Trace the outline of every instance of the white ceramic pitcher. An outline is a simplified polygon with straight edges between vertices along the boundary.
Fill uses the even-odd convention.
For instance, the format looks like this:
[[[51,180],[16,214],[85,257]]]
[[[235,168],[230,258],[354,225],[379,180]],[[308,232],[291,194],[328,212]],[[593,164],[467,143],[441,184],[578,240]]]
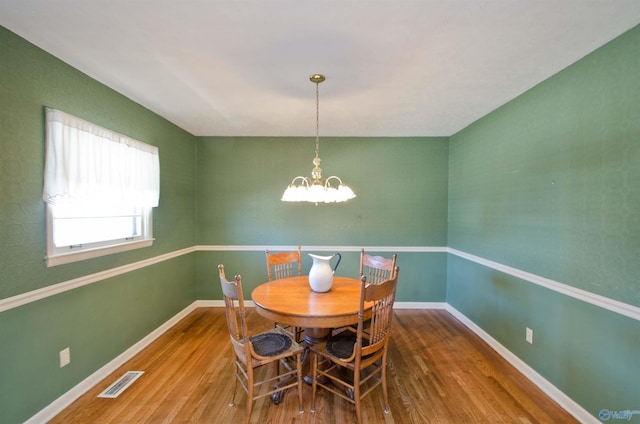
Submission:
[[[334,273],[338,266],[341,260],[341,253],[335,253],[330,256],[321,256],[310,254],[309,255],[314,261],[309,273],[309,282],[311,289],[315,292],[328,292],[332,286]],[[332,270],[330,263],[331,259],[336,256],[338,256],[338,260],[334,268]]]

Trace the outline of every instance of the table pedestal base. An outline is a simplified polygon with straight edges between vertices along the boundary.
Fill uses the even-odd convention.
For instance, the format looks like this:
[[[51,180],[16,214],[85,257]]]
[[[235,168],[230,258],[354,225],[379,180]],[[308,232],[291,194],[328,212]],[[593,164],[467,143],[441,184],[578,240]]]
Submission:
[[[308,366],[307,373],[304,378],[305,384],[311,385],[313,381],[312,372],[310,368],[310,361],[308,357],[310,347],[327,340],[331,332],[331,329],[323,328],[305,328],[305,346],[304,363]],[[328,379],[325,377],[319,377],[319,382],[326,383]]]

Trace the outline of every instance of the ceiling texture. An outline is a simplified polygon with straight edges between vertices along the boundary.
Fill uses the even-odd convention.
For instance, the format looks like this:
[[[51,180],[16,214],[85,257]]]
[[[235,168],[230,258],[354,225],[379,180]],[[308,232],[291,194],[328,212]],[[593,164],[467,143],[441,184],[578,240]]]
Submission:
[[[320,135],[363,137],[386,136],[450,136],[640,23],[640,0],[341,0],[335,1],[275,0],[0,0],[0,24],[60,59],[197,136],[315,136],[315,85],[309,81],[310,74],[323,73],[327,80],[320,85]]]

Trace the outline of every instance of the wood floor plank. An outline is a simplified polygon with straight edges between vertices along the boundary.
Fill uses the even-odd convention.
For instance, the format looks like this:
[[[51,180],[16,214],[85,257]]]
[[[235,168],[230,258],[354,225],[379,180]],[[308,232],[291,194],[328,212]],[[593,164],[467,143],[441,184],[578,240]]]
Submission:
[[[393,332],[389,348],[388,377],[391,414],[383,414],[382,390],[376,390],[363,401],[363,420],[368,423],[576,423],[574,419],[449,313],[442,310],[395,310]],[[243,422],[245,415],[245,394],[239,386],[234,407],[230,406],[234,384],[230,343],[223,308],[199,308],[182,320],[126,364],[80,398],[51,420],[50,424],[119,423],[215,423]],[[355,422],[354,406],[330,393],[319,391],[314,415],[309,411],[311,388],[305,385],[303,393],[305,412],[299,415],[295,392],[287,392],[281,405],[272,405],[268,398],[255,401],[251,423],[334,424],[350,424]],[[129,369],[146,372],[116,399],[96,398],[99,394]],[[273,326],[249,308],[249,325],[257,332],[269,329]]]

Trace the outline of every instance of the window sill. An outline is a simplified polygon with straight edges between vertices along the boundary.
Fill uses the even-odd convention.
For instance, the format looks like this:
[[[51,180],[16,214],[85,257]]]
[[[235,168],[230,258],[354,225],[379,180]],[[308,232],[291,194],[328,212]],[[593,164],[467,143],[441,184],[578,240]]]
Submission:
[[[135,242],[126,243],[77,252],[72,252],[61,254],[53,255],[45,257],[45,262],[47,267],[51,267],[99,257],[127,251],[151,246],[153,243],[153,239],[149,239]]]

